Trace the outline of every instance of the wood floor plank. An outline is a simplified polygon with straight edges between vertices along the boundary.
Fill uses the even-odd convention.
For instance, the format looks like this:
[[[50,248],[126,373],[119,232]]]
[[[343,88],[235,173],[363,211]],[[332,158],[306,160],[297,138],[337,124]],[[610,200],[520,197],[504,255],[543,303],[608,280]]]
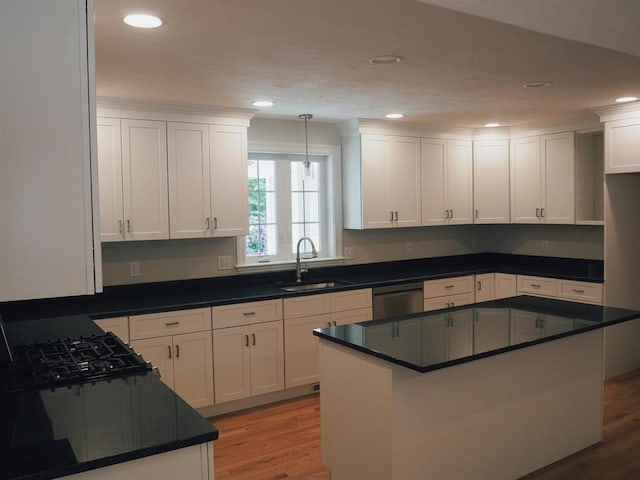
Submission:
[[[321,464],[320,417],[319,395],[311,395],[306,397],[215,418],[211,420],[220,431],[220,439],[214,443],[215,480],[278,480],[285,479],[308,480],[329,480],[329,473]],[[603,441],[596,445],[526,476],[520,480],[640,480],[640,370],[606,381],[604,391]]]

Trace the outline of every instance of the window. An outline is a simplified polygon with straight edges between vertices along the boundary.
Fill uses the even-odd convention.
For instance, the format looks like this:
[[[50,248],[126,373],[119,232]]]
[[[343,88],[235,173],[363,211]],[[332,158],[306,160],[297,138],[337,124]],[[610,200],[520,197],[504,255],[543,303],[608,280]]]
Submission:
[[[334,207],[340,207],[340,195],[334,195],[336,181],[333,177],[336,152],[309,154],[310,168],[305,172],[305,155],[294,153],[268,153],[250,150],[248,159],[249,234],[238,242],[239,263],[246,265],[271,265],[295,260],[297,243],[303,237],[311,238],[318,252],[318,259],[334,258],[338,247],[341,223]],[[301,252],[310,252],[310,245],[305,241],[301,246]]]

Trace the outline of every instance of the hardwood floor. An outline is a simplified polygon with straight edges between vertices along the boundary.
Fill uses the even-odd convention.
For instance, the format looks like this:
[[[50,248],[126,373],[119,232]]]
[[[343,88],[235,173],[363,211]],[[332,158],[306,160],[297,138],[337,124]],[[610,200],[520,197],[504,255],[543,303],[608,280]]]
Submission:
[[[287,479],[310,480],[329,480],[329,474],[321,464],[320,441],[319,396],[314,395],[303,398],[216,418],[212,420],[221,433],[214,446],[216,480],[266,480]],[[640,370],[606,382],[604,396],[604,437],[603,442],[526,476],[521,480],[640,480]]]

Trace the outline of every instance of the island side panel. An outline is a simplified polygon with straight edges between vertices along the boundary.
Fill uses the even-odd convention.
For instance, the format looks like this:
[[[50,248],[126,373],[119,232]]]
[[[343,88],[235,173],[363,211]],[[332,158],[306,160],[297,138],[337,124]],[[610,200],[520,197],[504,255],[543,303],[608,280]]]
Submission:
[[[393,473],[390,479],[415,480],[443,478],[450,480],[476,478],[515,479],[602,440],[603,376],[603,338],[602,329],[423,374],[398,367],[393,367]]]
[[[322,455],[324,464],[331,472],[331,480],[352,480],[356,479],[379,480],[391,480],[392,383],[392,373],[391,364],[325,340],[320,339],[321,370],[320,381]]]

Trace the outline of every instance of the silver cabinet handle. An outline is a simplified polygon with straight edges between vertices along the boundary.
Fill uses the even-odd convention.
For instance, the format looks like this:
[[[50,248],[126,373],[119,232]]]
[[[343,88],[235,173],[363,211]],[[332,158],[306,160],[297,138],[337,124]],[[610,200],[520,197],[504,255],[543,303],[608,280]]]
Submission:
[[[393,211],[390,211],[390,221],[393,221],[394,219]]]
[[[180,352],[179,345],[177,345],[175,346],[176,350],[176,358],[179,358],[180,356]]]
[[[210,230],[211,228],[211,222],[210,217],[207,217],[205,223],[205,228],[206,230]]]
[[[127,220],[127,232],[130,233],[131,233],[131,222],[128,218]]]
[[[248,347],[249,345],[249,337],[246,333],[244,336],[245,336],[245,346]]]
[[[327,326],[330,327],[332,326],[331,322],[327,322]]]
[[[540,218],[540,208],[536,208],[536,217],[539,218]]]
[[[179,326],[179,321],[175,321],[171,322],[167,322],[166,321],[165,326],[169,327],[174,326]]]
[[[396,337],[399,337],[400,335],[400,331],[399,326],[396,326],[395,331],[396,329]]]
[[[447,285],[446,284],[445,289],[449,289],[454,288],[454,285]]]
[[[398,221],[398,213],[399,212],[395,211],[395,221]]]
[[[217,217],[213,217],[213,229],[217,229],[218,227],[218,221]]]
[[[445,209],[445,219],[448,219],[449,217],[449,210],[447,209]]]
[[[256,344],[256,337],[255,333],[253,333],[251,334],[252,338],[252,345],[255,346]]]
[[[545,216],[545,208],[541,208],[540,211],[541,213],[540,214],[543,219]]]
[[[118,229],[120,234],[124,233],[123,228],[123,221],[121,218],[118,222],[119,227]]]
[[[531,284],[529,285],[533,288],[541,288],[541,285],[539,284]]]
[[[243,312],[243,315],[246,316],[252,316],[256,314],[256,312],[254,311],[250,311],[246,312]]]
[[[480,291],[481,291],[482,287],[482,285],[481,281],[478,281],[477,284],[477,290]]]
[[[452,208],[450,211],[450,218],[453,218],[454,216],[454,212]]]
[[[171,359],[172,357],[172,348],[169,344],[167,347],[168,347],[168,358]]]
[[[477,209],[475,209],[475,218],[479,218],[479,210]]]
[[[579,294],[583,294],[585,291],[582,289],[573,289],[573,292]]]
[[[337,327],[337,322],[335,321],[333,321],[333,326],[336,327]]]

